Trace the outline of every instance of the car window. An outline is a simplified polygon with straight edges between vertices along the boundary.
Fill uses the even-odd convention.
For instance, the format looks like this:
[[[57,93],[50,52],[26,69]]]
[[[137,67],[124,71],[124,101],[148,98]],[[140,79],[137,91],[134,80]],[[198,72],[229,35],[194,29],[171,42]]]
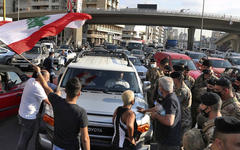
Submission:
[[[7,50],[3,49],[0,49],[0,54],[7,53]]]
[[[14,84],[18,84],[22,82],[22,81],[17,73],[13,72],[8,72],[8,76],[10,81],[15,82],[17,82]]]
[[[175,60],[172,60],[172,65],[175,66],[173,65],[184,64],[184,65],[189,67],[187,68],[190,70],[197,70],[197,69],[192,60],[184,60],[179,59]]]
[[[109,92],[117,90],[118,92],[122,92],[126,90],[126,88],[121,88],[117,89],[113,88],[108,88],[105,86],[108,80],[117,80],[120,74],[123,73],[123,80],[124,80],[129,83],[130,88],[127,88],[137,93],[141,92],[140,91],[139,84],[138,84],[135,72],[125,72],[111,71],[101,70],[83,69],[73,68],[69,68],[66,73],[61,84],[61,87],[65,87],[68,80],[74,77],[78,77],[79,78],[81,82],[83,87],[82,89],[85,90],[90,90],[105,91],[109,91]]]
[[[240,65],[240,58],[234,58],[232,60],[231,58],[231,62],[234,64],[232,65]]]
[[[214,68],[225,68],[233,66],[228,62],[230,61],[222,60],[210,60],[211,63]]]
[[[129,58],[132,63],[137,66],[141,66],[142,65],[140,59],[138,58]]]

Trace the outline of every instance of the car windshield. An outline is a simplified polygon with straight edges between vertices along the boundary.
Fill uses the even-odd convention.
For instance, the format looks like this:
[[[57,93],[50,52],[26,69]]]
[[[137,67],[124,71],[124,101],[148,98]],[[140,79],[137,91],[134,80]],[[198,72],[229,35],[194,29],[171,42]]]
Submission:
[[[131,54],[128,50],[124,50],[123,53],[127,54],[125,55],[130,55]]]
[[[132,54],[143,55],[143,52],[141,51],[132,51]]]
[[[232,66],[229,61],[225,60],[210,60],[211,63],[214,68],[227,68]]]
[[[188,66],[188,69],[191,70],[197,70],[197,69],[192,60],[186,60],[180,59],[176,59],[174,60],[173,58],[172,63],[173,67],[174,65],[183,64],[186,66]]]
[[[138,58],[131,58],[133,57],[129,58],[132,63],[136,66],[141,66],[142,65],[140,59]]]
[[[82,90],[91,90],[95,91],[112,92],[122,92],[128,89],[129,89],[135,92],[135,93],[139,93],[140,91],[135,72],[121,72],[115,71],[97,70],[85,69],[73,68],[69,68],[66,73],[61,84],[61,87],[65,87],[68,80],[74,77],[78,77],[80,80],[82,84]],[[118,84],[119,82],[128,84],[128,87],[124,86],[121,85],[123,84]],[[115,84],[111,87],[110,88],[109,84],[112,85],[114,81]]]
[[[61,45],[60,48],[63,49],[68,49],[71,48],[67,45]]]
[[[30,51],[26,51],[27,54],[40,54],[41,52],[40,47],[35,47],[37,46],[33,47]]]
[[[191,57],[193,59],[200,59],[205,56],[207,55],[195,53],[191,53],[190,55],[189,53],[189,57]]]
[[[117,49],[117,46],[113,45],[107,45],[107,49]]]
[[[232,58],[231,61],[233,65],[240,65],[240,58]]]
[[[50,45],[45,45],[48,49],[51,48]]]

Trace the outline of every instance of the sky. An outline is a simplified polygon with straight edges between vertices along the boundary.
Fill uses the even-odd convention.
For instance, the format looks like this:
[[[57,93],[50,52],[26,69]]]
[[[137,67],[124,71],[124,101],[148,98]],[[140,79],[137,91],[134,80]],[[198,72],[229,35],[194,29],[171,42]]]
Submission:
[[[188,12],[197,12],[201,13],[202,12],[203,0],[119,0],[119,7],[122,8],[127,8],[125,7],[132,8],[136,8],[138,3],[139,4],[157,4],[158,10],[168,10],[179,11],[182,9],[187,9]],[[225,15],[228,16],[239,17],[240,19],[240,0],[205,0],[205,13],[213,13],[221,16]],[[205,30],[204,30],[202,35],[211,36],[211,31]],[[200,30],[196,30],[195,37],[198,40],[200,37]],[[186,30],[179,28],[179,32],[183,32]],[[142,27],[138,28],[141,29],[141,28]]]

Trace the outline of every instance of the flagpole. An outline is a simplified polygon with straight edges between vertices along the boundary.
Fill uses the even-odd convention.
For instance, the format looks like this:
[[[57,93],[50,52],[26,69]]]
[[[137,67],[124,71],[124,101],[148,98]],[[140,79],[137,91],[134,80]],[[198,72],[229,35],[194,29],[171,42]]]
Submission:
[[[24,56],[20,54],[17,54],[25,60],[32,65],[35,65],[30,61]]]
[[[3,0],[3,21],[7,20],[6,19],[6,0]]]

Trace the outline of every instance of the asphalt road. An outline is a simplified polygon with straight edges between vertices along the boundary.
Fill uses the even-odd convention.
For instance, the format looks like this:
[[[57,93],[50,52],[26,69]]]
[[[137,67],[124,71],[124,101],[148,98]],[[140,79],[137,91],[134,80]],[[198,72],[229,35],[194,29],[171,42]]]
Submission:
[[[14,116],[7,119],[0,121],[0,149],[3,150],[15,150],[18,140],[20,132],[20,126],[18,125],[18,121],[17,116]],[[35,149],[34,144],[35,144],[33,138],[32,138],[30,142],[30,144],[27,150],[33,150]]]
[[[14,116],[7,119],[0,121],[0,150],[15,150],[17,145],[18,140],[20,132],[20,126],[18,125],[18,121],[17,116]],[[27,150],[35,150],[35,141],[36,133],[35,133],[31,140],[29,144],[29,146]],[[91,150],[102,150],[103,148],[91,147]],[[103,149],[105,150],[109,150],[105,148]]]

